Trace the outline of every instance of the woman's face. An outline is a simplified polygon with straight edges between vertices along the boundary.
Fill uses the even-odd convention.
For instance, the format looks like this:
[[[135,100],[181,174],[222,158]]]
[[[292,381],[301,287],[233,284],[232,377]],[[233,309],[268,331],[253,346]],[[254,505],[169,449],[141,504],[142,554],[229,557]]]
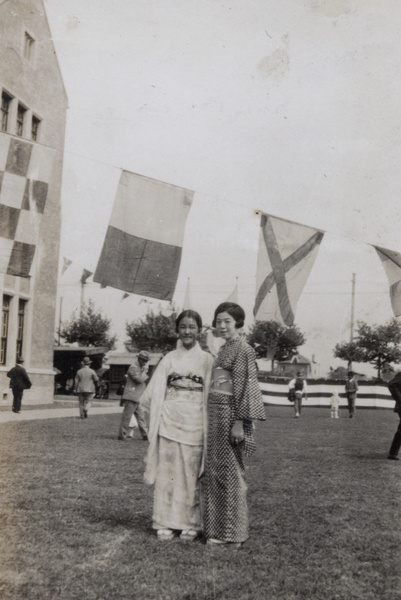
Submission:
[[[219,336],[226,340],[230,340],[238,336],[238,330],[236,327],[236,322],[234,318],[227,312],[222,312],[217,315],[216,320],[216,329]]]
[[[184,347],[187,349],[194,347],[197,341],[199,334],[199,329],[197,324],[195,320],[191,317],[184,317],[180,322],[178,326],[178,334],[179,338],[182,342]]]

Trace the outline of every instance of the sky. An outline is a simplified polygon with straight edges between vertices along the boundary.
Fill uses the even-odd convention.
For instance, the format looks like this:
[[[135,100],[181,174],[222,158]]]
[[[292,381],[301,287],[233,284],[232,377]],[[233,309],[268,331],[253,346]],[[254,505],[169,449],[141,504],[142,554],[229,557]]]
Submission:
[[[386,277],[372,243],[401,252],[399,231],[401,178],[400,157],[401,37],[401,8],[397,0],[365,0],[362,4],[351,0],[251,0],[246,3],[239,0],[44,0],[47,14],[69,102],[63,173],[61,255],[73,262],[59,281],[58,315],[64,322],[79,305],[81,296],[79,281],[83,267],[94,272],[101,250],[122,168],[195,191],[194,202],[188,216],[181,267],[174,302],[181,306],[189,278],[192,305],[210,324],[215,306],[230,294],[238,277],[238,300],[246,310],[248,326],[252,324],[259,226],[258,210],[326,231],[319,253],[298,306],[295,321],[308,339],[301,353],[320,362],[322,375],[341,363],[331,355],[336,342],[349,339],[352,274],[356,276],[355,319],[381,324],[392,317]],[[143,302],[135,295],[123,300],[120,290],[102,290],[90,278],[84,292],[111,319],[121,347],[125,337],[125,324],[151,308],[167,306],[157,301]]]

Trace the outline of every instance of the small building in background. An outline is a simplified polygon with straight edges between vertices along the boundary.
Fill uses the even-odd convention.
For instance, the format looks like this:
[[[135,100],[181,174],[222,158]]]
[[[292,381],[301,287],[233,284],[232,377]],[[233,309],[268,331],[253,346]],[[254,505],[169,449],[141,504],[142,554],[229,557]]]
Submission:
[[[7,372],[15,363],[17,357],[22,355],[33,387],[24,393],[24,404],[53,403],[54,387],[53,352],[61,220],[61,190],[67,99],[44,7],[43,0],[9,0],[0,4],[0,82],[1,104],[0,127],[0,301],[2,307],[0,345],[0,391],[6,399],[9,383]]]
[[[54,349],[54,357],[55,381],[54,392],[61,395],[66,394],[72,394],[74,385],[75,375],[82,365],[82,361],[85,356],[88,356],[92,362],[91,367],[100,377],[104,376],[106,370],[104,366],[104,357],[108,351],[108,347],[56,346]]]
[[[319,377],[319,366],[313,355],[311,360],[299,354],[295,354],[290,360],[278,362],[275,371],[275,375],[282,377],[295,377],[297,372],[301,372],[301,376],[305,378],[314,378]]]

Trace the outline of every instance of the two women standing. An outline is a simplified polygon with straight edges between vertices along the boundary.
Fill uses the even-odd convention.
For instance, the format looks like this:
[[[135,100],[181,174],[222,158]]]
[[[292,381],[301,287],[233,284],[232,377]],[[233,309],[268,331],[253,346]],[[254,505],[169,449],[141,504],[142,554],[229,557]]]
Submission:
[[[254,351],[239,333],[244,324],[245,314],[241,307],[233,303],[223,303],[216,308],[213,325],[225,342],[213,364],[213,358],[199,347],[198,339],[202,326],[201,317],[195,311],[185,311],[178,316],[176,323],[178,337],[177,350],[167,354],[161,362],[147,390],[151,402],[150,413],[149,442],[145,481],[155,485],[154,497],[153,524],[159,539],[172,539],[177,531],[181,532],[180,537],[185,540],[195,539],[202,528],[209,544],[240,544],[248,538],[248,515],[244,474],[243,455],[251,455],[255,448],[253,436],[253,421],[265,419],[261,393],[258,383]],[[204,511],[202,516],[199,477],[204,473]]]

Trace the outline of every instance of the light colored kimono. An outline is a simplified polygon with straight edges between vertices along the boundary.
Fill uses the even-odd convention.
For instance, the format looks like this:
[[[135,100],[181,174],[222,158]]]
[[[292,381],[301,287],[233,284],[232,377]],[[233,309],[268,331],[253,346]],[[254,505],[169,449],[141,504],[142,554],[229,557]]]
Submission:
[[[169,352],[159,364],[142,399],[144,403],[150,403],[149,426],[148,436],[149,442],[144,479],[147,484],[155,484],[153,519],[153,527],[157,529],[167,528],[179,530],[202,529],[200,505],[199,478],[203,468],[203,455],[206,448],[207,398],[213,362],[213,357],[201,349],[198,343],[191,350],[186,350],[179,339],[176,351]],[[168,386],[168,377],[174,374],[180,377]],[[193,380],[201,378],[203,383]]]

